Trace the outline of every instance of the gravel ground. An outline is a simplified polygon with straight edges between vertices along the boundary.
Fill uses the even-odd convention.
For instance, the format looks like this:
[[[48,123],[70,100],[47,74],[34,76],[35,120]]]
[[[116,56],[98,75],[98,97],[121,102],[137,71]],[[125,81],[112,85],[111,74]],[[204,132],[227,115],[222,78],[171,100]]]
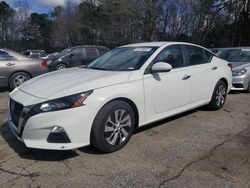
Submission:
[[[8,92],[2,90],[0,93],[0,187],[96,187],[193,187],[250,187],[250,94],[242,93],[234,93],[229,95],[226,103],[223,109],[215,112],[202,109],[197,109],[150,125],[137,130],[128,144],[125,148],[117,152],[110,154],[104,154],[96,150],[90,146],[74,151],[52,151],[28,149],[13,136],[7,127],[7,120],[6,113]]]

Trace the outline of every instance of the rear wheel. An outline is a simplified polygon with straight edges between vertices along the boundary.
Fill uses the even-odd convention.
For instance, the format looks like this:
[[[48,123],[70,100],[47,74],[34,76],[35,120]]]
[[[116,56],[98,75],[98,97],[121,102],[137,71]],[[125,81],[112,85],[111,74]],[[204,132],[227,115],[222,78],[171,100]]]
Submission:
[[[118,150],[125,146],[129,140],[134,130],[135,124],[135,117],[134,112],[130,105],[123,101],[113,101],[104,106],[99,112],[96,117],[92,128],[91,137],[91,144],[96,147],[96,148],[105,152],[113,152]]]
[[[12,90],[19,86],[30,79],[31,77],[26,73],[22,72],[19,72],[15,73],[12,75],[11,76],[9,79],[9,86]]]
[[[218,110],[222,108],[225,102],[227,94],[227,87],[225,82],[221,80],[219,80],[214,90],[212,98],[209,104],[208,103],[208,108],[211,110]]]
[[[61,63],[56,66],[56,70],[60,70],[68,68],[67,67],[65,64]]]

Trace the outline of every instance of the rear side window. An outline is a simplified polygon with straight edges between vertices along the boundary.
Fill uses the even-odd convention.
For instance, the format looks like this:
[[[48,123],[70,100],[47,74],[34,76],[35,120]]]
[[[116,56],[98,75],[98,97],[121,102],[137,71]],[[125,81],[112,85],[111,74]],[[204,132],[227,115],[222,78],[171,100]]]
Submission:
[[[198,65],[208,63],[211,61],[212,55],[211,53],[207,51],[202,48],[201,48],[194,46],[189,45],[185,45],[186,50],[187,54],[187,57],[190,65]]]
[[[86,48],[86,54],[87,58],[96,58],[98,56],[96,48]]]
[[[162,50],[155,59],[154,62],[154,63],[159,62],[164,62],[168,63],[174,68],[179,68],[184,66],[184,57],[181,46],[179,45],[171,45]]]
[[[8,52],[2,51],[0,49],[0,61],[9,60],[11,60],[16,59],[14,57],[7,53]]]
[[[100,56],[108,52],[109,50],[108,49],[100,48],[98,49],[99,53]]]

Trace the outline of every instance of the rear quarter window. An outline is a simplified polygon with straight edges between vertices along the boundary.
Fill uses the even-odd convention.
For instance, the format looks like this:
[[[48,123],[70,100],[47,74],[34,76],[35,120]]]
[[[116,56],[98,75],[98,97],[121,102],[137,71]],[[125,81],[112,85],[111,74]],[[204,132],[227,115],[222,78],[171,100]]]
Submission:
[[[208,51],[202,48],[195,46],[189,45],[185,45],[187,58],[189,62],[189,65],[196,65],[205,64],[210,62],[212,57],[213,57],[212,53],[211,53]]]

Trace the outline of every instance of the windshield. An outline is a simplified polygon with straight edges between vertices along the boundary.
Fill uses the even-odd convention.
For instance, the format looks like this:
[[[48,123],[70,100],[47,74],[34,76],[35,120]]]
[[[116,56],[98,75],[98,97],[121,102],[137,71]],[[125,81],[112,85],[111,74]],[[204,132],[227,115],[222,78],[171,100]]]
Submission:
[[[250,49],[224,49],[220,51],[217,54],[217,56],[230,62],[250,62]]]
[[[63,50],[56,55],[57,57],[61,57],[66,55],[70,52],[71,52],[73,48],[67,48]]]
[[[91,69],[104,70],[119,71],[123,71],[136,70],[141,68],[141,67],[155,51],[158,47],[123,47],[121,48],[117,48],[105,54],[97,59],[87,66],[87,68]]]

